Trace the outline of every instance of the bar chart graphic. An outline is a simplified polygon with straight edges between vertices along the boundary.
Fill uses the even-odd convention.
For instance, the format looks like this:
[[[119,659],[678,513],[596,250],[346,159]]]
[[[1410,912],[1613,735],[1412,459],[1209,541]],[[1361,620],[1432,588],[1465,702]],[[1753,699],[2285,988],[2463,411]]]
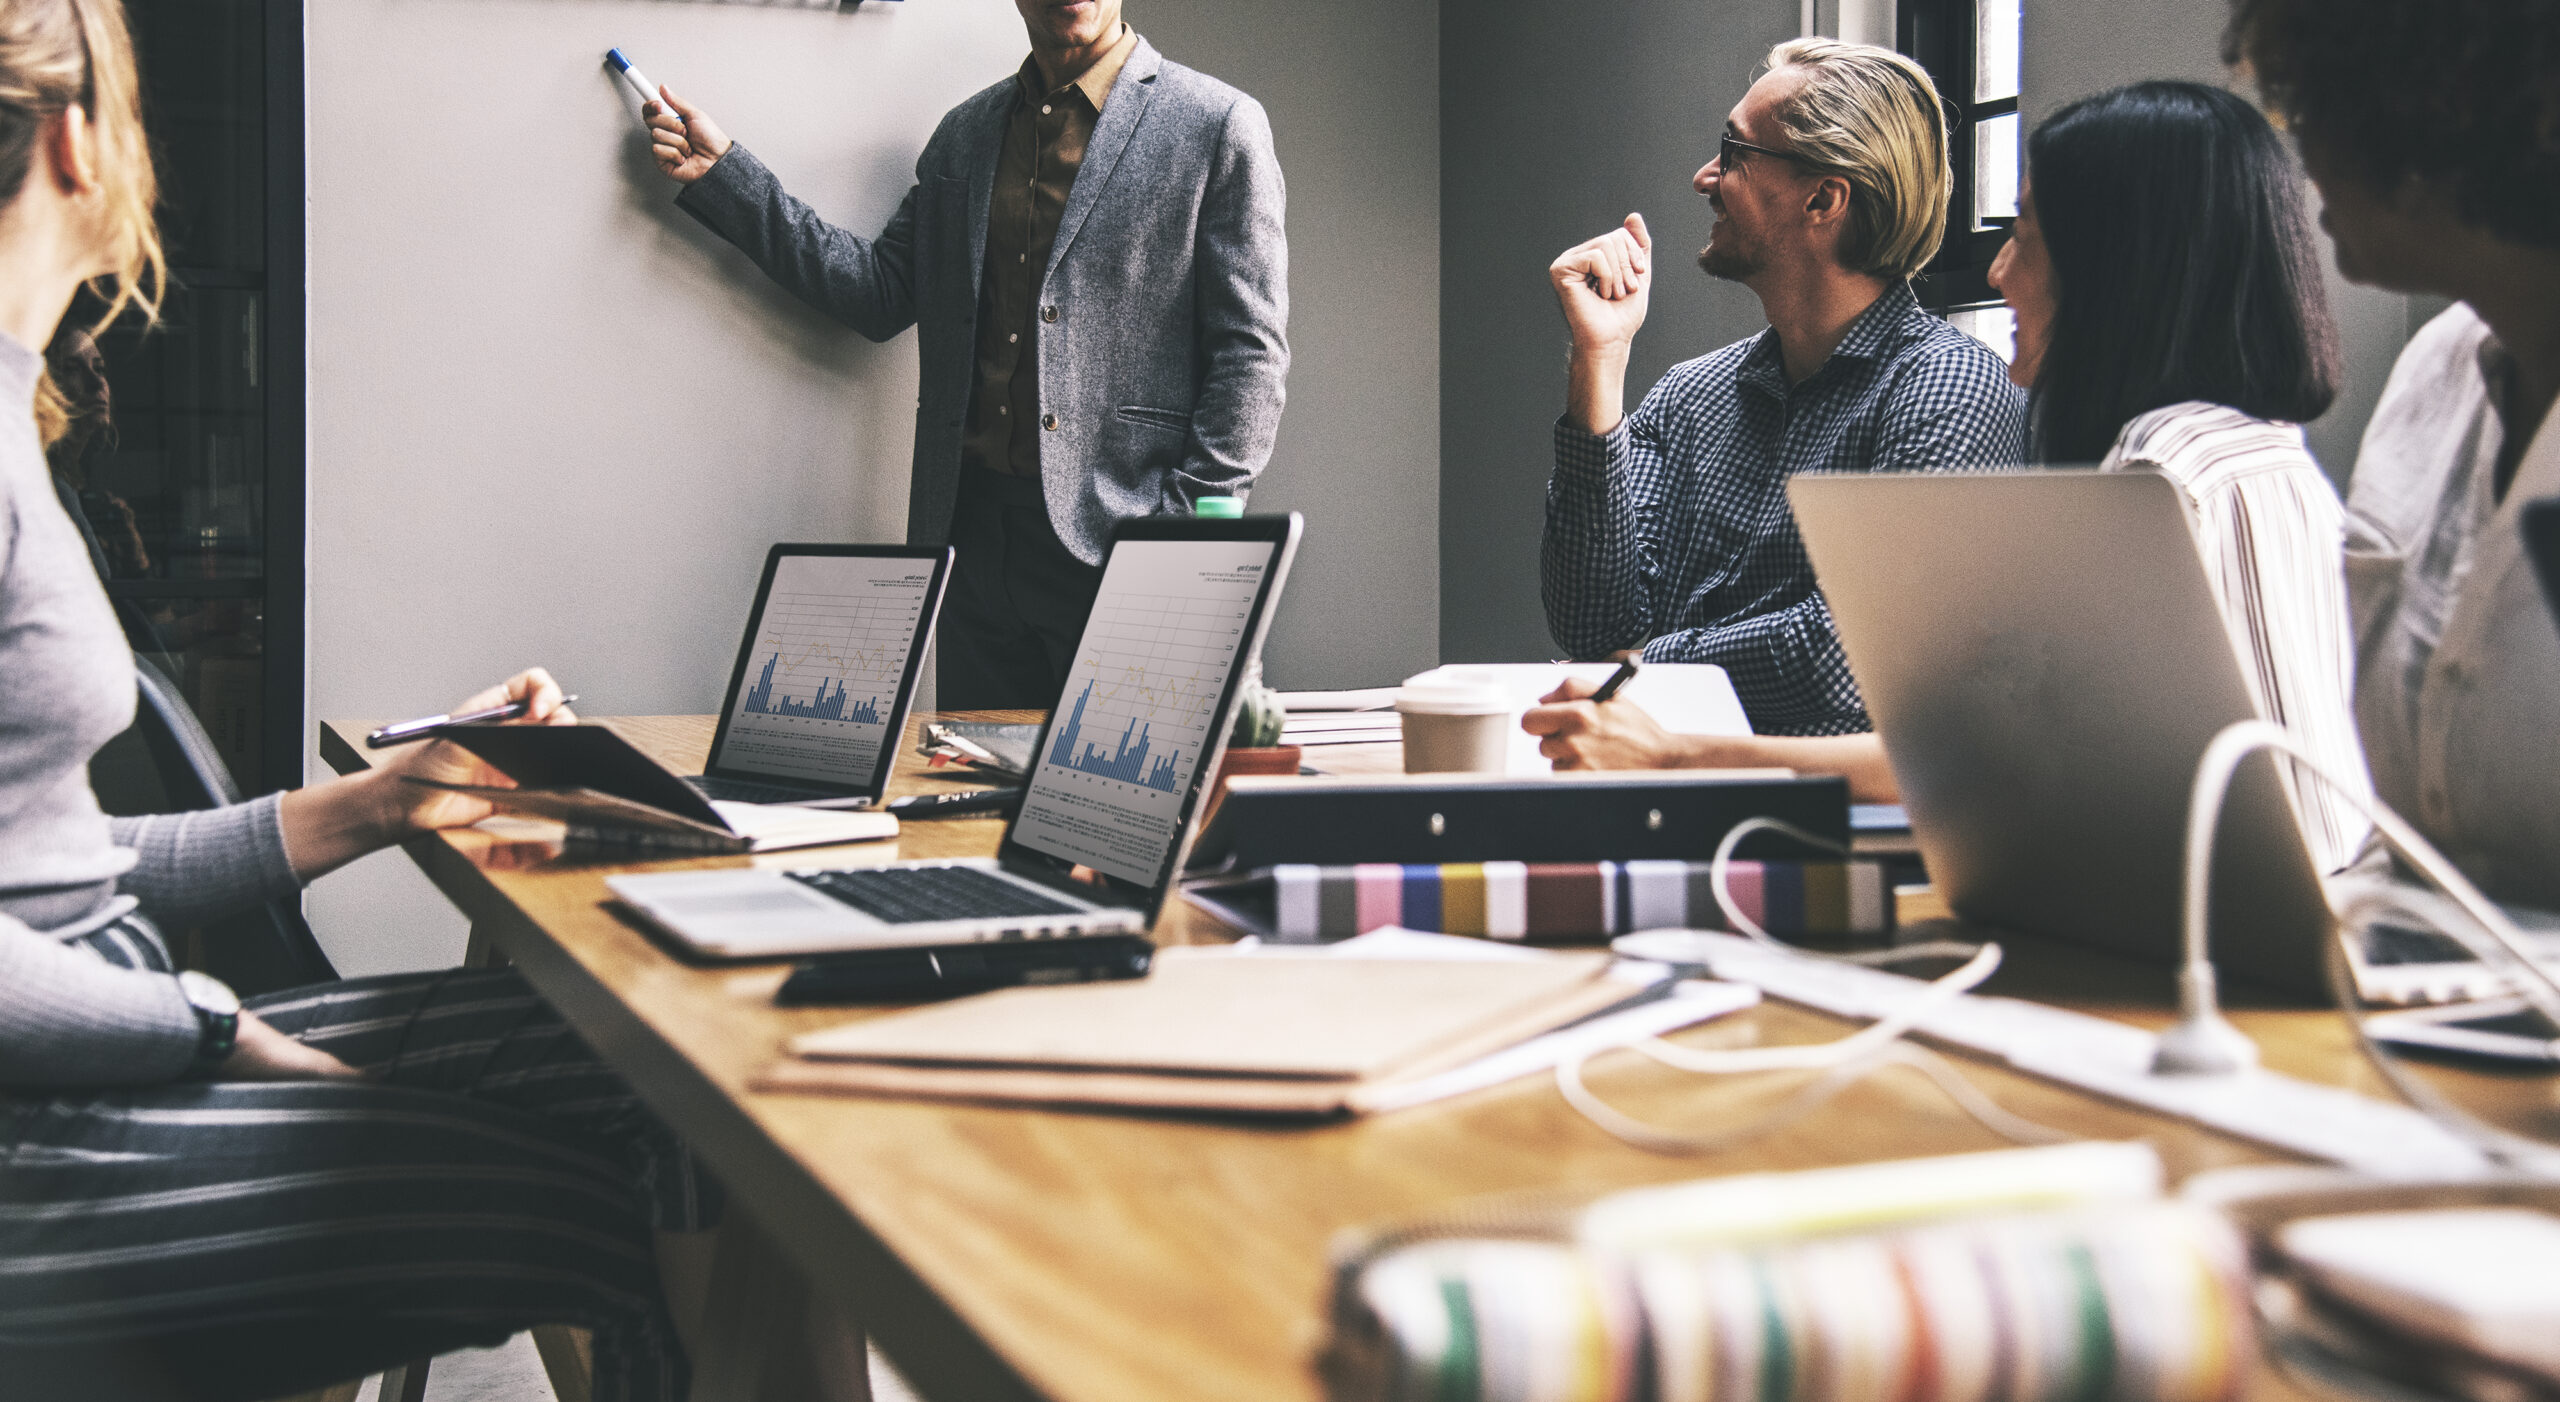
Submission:
[[[822,678],[813,699],[806,703],[797,702],[786,696],[775,698],[773,677],[781,658],[778,652],[769,657],[755,685],[748,689],[740,704],[741,713],[855,721],[870,724],[881,724],[878,695],[847,705],[847,688],[841,680]],[[831,697],[827,690],[831,681],[836,689]]]
[[[1185,797],[1201,778],[1204,758],[1216,749],[1218,704],[1241,659],[1275,547],[1269,541],[1124,539],[1115,544],[1082,640],[1060,694],[1054,727],[1037,762],[1010,838],[1028,849],[1143,885],[1160,880],[1179,836]]]
[[[779,778],[862,784],[872,779],[889,738],[887,724],[921,628],[932,568],[911,558],[855,556],[793,556],[780,560],[755,623],[747,673],[740,680],[714,765]]]
[[[1055,733],[1046,759],[1051,765],[1169,795],[1178,794],[1211,737],[1206,733],[1248,619],[1252,597],[1250,585],[1195,593],[1107,592],[1097,602],[1075,670],[1084,680]]]
[[[879,598],[839,592],[784,592],[777,588],[769,598],[758,642],[767,659],[756,681],[741,694],[740,713],[880,723],[882,698],[893,696],[903,674],[920,612],[919,599],[891,594]]]
[[[1176,767],[1180,752],[1174,751],[1148,765],[1152,723],[1144,724],[1133,718],[1125,723],[1114,754],[1105,758],[1098,746],[1086,745],[1080,754],[1077,750],[1084,712],[1096,685],[1089,681],[1066,724],[1059,729],[1050,759],[1053,764],[1167,793],[1177,791]],[[1129,730],[1139,729],[1133,746]]]

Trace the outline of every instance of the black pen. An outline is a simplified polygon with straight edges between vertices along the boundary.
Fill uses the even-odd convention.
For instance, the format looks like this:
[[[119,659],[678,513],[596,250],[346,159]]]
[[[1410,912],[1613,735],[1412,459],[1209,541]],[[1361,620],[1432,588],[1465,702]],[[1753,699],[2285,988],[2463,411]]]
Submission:
[[[387,725],[372,732],[366,737],[367,747],[377,749],[428,738],[443,728],[515,719],[526,714],[531,704],[530,697],[494,707],[458,715],[438,715]],[[574,693],[563,697],[561,705],[573,704],[578,698]]]
[[[1639,665],[1632,659],[1622,660],[1618,668],[1588,700],[1595,704],[1609,702],[1626,683],[1635,676]]]

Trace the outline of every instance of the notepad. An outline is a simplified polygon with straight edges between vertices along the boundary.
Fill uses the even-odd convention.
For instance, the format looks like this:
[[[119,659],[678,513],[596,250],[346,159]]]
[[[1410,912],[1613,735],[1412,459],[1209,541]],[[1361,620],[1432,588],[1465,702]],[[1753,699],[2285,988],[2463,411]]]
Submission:
[[[1556,955],[1523,960],[1339,959],[1320,952],[1236,952],[1177,948],[1160,951],[1151,977],[1137,982],[1007,990],[811,1034],[793,1041],[794,1056],[760,1075],[757,1088],[1071,1105],[1324,1117],[1400,1103],[1398,1090],[1624,1004],[1656,998],[1668,985],[1638,986],[1605,977],[1607,955]]]

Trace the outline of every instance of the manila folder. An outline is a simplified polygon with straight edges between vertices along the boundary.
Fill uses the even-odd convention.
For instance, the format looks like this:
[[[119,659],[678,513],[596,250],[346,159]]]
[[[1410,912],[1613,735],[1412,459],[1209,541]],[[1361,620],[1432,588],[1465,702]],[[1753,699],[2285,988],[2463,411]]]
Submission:
[[[1610,958],[1596,952],[1517,961],[1376,960],[1176,948],[1159,951],[1152,974],[1144,980],[1005,990],[802,1036],[791,1044],[796,1056],[759,1077],[760,1088],[1293,1114],[1342,1112],[1358,1108],[1361,1090],[1404,1075],[1441,1070],[1528,1039],[1626,1000],[1636,990],[1602,977]]]

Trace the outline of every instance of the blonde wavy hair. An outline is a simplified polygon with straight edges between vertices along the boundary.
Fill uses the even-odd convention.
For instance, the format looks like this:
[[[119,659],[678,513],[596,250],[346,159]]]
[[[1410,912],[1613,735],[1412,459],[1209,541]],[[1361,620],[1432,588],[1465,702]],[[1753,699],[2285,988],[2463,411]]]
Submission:
[[[1808,165],[1847,178],[1852,190],[1848,220],[1839,249],[1840,262],[1854,272],[1898,279],[1911,278],[1930,261],[1941,244],[1952,189],[1946,108],[1926,70],[1909,58],[1884,48],[1810,36],[1780,43],[1767,55],[1765,70],[1802,69],[1806,80],[1775,111],[1791,152]]]
[[[88,285],[104,307],[90,329],[99,332],[129,310],[138,310],[146,322],[156,321],[167,280],[167,263],[155,220],[158,186],[143,119],[133,48],[121,0],[0,0],[0,203],[16,200],[36,166],[36,146],[47,123],[74,106],[86,112],[94,131],[108,269]],[[65,400],[48,373],[39,383],[35,408],[40,435],[49,447],[69,424]]]

